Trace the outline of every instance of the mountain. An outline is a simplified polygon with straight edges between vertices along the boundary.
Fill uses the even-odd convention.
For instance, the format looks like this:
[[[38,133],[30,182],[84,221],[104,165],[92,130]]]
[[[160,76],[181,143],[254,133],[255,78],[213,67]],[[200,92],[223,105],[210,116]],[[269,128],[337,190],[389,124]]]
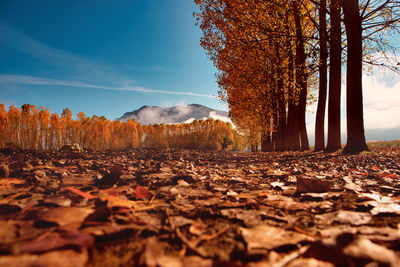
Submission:
[[[164,124],[185,123],[189,123],[195,120],[212,118],[227,122],[231,122],[227,112],[219,110],[215,110],[205,106],[197,104],[191,104],[187,106],[164,107],[156,106],[144,106],[138,109],[131,112],[126,112],[121,118],[115,119],[120,121],[125,122],[130,119],[134,119],[138,122],[142,124]]]

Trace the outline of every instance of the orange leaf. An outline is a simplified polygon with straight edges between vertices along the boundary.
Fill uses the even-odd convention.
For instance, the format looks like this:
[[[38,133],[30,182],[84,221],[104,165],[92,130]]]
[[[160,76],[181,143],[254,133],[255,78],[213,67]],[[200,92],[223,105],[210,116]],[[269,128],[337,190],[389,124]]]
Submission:
[[[371,169],[375,171],[379,171],[379,167],[375,166],[371,167]]]
[[[142,187],[142,186],[139,185],[136,187],[135,196],[137,199],[142,198],[150,198],[152,196],[151,192],[149,192],[147,188]]]
[[[388,174],[384,176],[385,178],[398,179],[399,177],[399,175],[395,174]]]
[[[70,187],[67,187],[66,189],[84,198],[89,199],[93,199],[96,198],[92,195],[88,193],[82,191],[78,189]]]
[[[27,181],[23,180],[14,178],[4,178],[0,179],[0,186],[17,185],[23,184]]]

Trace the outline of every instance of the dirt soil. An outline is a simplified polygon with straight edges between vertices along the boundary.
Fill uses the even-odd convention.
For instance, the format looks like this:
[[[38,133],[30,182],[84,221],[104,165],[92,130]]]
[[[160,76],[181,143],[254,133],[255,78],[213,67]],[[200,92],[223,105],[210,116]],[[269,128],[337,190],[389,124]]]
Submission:
[[[3,150],[0,156],[0,241],[0,266],[210,266],[400,266],[400,147],[378,148],[358,155],[327,154],[310,152],[262,153],[211,152],[189,150],[141,149],[121,152],[95,153],[68,151],[55,153]]]

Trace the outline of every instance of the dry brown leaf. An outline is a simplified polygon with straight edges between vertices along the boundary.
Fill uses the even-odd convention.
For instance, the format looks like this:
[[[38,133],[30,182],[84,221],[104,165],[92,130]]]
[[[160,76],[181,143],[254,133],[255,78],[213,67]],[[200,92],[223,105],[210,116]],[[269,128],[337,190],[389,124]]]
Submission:
[[[240,228],[240,231],[247,245],[247,250],[249,254],[265,254],[269,250],[274,249],[286,245],[296,245],[301,242],[306,241],[312,241],[315,239],[310,236],[287,230],[280,228],[267,225],[261,225],[251,228]]]
[[[323,181],[325,180],[307,178],[297,177],[297,192],[304,193],[321,193],[330,191],[330,185],[328,181]]]
[[[63,250],[59,251],[54,251],[38,255],[33,255],[29,254],[14,256],[0,256],[0,267],[5,267],[16,266],[21,267],[44,266],[71,267],[84,267],[89,259],[88,254],[86,250],[80,251],[82,252],[71,250]]]
[[[57,207],[52,209],[42,210],[38,211],[35,216],[37,220],[57,223],[60,226],[74,225],[79,227],[88,215],[93,212],[93,209],[88,207]]]

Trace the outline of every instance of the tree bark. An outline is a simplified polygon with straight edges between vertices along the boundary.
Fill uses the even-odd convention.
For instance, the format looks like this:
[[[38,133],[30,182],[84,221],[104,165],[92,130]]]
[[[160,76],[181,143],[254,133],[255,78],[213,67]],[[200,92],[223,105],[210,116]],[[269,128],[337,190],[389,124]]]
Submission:
[[[298,112],[298,101],[294,83],[294,62],[292,52],[290,52],[289,59],[288,73],[289,79],[289,86],[292,87],[289,94],[288,101],[288,108],[287,131],[287,147],[289,150],[296,151],[300,150],[300,136],[299,132],[298,121],[296,115]]]
[[[284,92],[283,69],[281,65],[278,65],[276,69],[276,89],[277,101],[278,121],[278,125],[277,129],[278,133],[278,149],[276,150],[283,151],[287,151],[287,143],[286,128],[287,124],[286,105],[285,95]],[[280,54],[281,50],[279,46],[279,43],[275,43],[275,54],[277,62],[281,62],[281,56]]]
[[[328,55],[327,46],[327,25],[326,21],[327,7],[327,0],[321,0],[320,3],[319,15],[320,49],[319,80],[319,93],[317,110],[316,114],[315,137],[315,145],[314,150],[319,151],[324,150],[325,146],[325,115],[327,92],[327,59]]]
[[[270,131],[263,131],[261,135],[261,151],[264,152],[271,152],[272,150],[271,134]]]
[[[298,8],[297,1],[293,1],[292,4],[295,23],[296,33],[296,58],[295,62],[296,68],[296,86],[300,91],[300,96],[298,106],[298,117],[297,117],[301,143],[301,151],[309,150],[309,145],[306,127],[305,119],[307,95],[307,87],[306,64],[306,58],[304,44],[303,32],[301,22],[300,14]]]
[[[328,114],[328,139],[327,146],[325,150],[327,152],[333,152],[341,148],[341,127],[340,123],[341,119],[341,57],[342,50],[341,39],[341,26],[340,15],[341,9],[340,0],[331,0],[331,27],[330,50],[330,62],[329,85]]]
[[[281,151],[286,151],[287,149],[286,130],[286,106],[285,104],[283,92],[281,91],[278,97],[279,115],[279,123],[278,127],[279,137],[279,146]]]
[[[364,130],[363,109],[362,80],[362,34],[361,17],[359,13],[359,5],[358,0],[342,0],[342,4],[344,15],[344,20],[348,45],[347,68],[346,110],[347,124],[347,143],[342,153],[358,153],[369,149],[366,143]]]

